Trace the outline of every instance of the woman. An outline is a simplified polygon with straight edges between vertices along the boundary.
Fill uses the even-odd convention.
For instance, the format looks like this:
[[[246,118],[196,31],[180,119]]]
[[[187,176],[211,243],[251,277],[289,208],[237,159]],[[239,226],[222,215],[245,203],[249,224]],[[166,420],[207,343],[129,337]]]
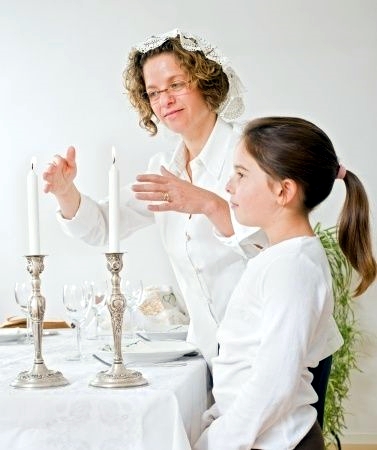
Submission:
[[[161,237],[190,316],[188,340],[196,344],[208,363],[217,353],[216,331],[231,293],[246,265],[246,255],[255,255],[266,242],[264,234],[259,232],[250,239],[246,237],[258,230],[241,228],[235,233],[227,200],[225,186],[231,172],[233,151],[239,135],[238,127],[227,121],[235,119],[243,112],[242,85],[228,62],[215,47],[197,36],[175,30],[163,35],[150,37],[131,51],[124,75],[125,86],[132,104],[140,114],[140,125],[154,136],[162,125],[181,137],[174,152],[159,153],[150,160],[147,174],[139,175],[133,188],[125,187],[121,193],[120,221],[121,238],[125,238],[137,230],[154,223],[159,227]],[[70,147],[65,158],[57,155],[44,174],[45,191],[55,194],[60,207],[58,217],[67,233],[94,245],[106,245],[108,233],[108,205],[106,201],[99,203],[80,193],[74,183],[76,174],[75,149]]]
[[[313,124],[302,119],[286,117],[271,117],[250,121],[235,152],[234,166],[235,172],[228,184],[231,206],[238,221],[243,225],[261,227],[268,236],[270,246],[249,262],[230,300],[218,333],[220,347],[219,356],[213,359],[213,392],[215,404],[205,413],[206,429],[195,446],[195,450],[289,450],[293,449],[318,450],[325,448],[315,409],[312,405],[316,398],[309,369],[316,366],[327,354],[327,341],[331,328],[333,305],[331,273],[325,252],[309,221],[309,213],[329,195],[336,179],[345,180],[346,198],[340,215],[338,234],[340,246],[345,256],[361,277],[354,295],[361,295],[376,278],[376,262],[372,253],[368,200],[362,184],[354,174],[340,165],[331,141],[324,132]]]

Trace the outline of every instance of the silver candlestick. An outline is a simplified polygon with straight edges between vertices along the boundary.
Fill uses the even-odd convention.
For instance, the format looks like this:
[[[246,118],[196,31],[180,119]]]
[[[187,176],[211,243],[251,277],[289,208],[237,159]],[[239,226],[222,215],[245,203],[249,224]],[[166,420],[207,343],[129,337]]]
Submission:
[[[41,281],[39,276],[44,269],[44,255],[27,255],[27,269],[32,278],[32,293],[28,307],[31,319],[35,353],[33,366],[31,370],[20,372],[15,380],[10,385],[18,388],[42,388],[62,386],[69,384],[61,372],[47,369],[42,356],[42,343],[43,321],[45,309],[45,298],[41,295],[40,288]]]
[[[96,376],[89,384],[96,387],[122,388],[140,386],[148,384],[147,380],[143,378],[142,374],[138,371],[127,369],[123,362],[121,347],[123,317],[126,307],[126,300],[120,289],[120,278],[119,273],[123,267],[122,257],[123,253],[106,253],[107,268],[111,273],[112,292],[110,297],[107,299],[107,303],[111,318],[114,344],[114,353],[112,367],[106,371],[100,371]]]

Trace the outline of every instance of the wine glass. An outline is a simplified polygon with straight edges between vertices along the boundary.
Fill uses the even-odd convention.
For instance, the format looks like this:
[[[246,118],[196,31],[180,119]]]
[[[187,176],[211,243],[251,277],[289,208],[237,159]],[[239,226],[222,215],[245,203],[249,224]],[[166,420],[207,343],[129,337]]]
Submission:
[[[129,313],[129,327],[130,333],[127,334],[132,339],[136,339],[137,325],[135,318],[135,313],[138,307],[142,303],[143,297],[143,284],[141,279],[134,283],[129,280],[125,280],[123,287],[124,295],[126,299],[127,306]]]
[[[84,282],[84,287],[87,295],[88,295],[90,303],[90,308],[94,314],[95,326],[94,335],[89,337],[91,339],[98,339],[99,319],[100,319],[101,313],[106,304],[106,300],[108,295],[108,284],[107,280],[100,280],[98,281]]]
[[[32,295],[32,291],[30,282],[16,282],[14,286],[14,291],[16,303],[18,304],[22,312],[26,318],[26,333],[25,338],[23,342],[27,344],[33,343],[33,339],[31,327],[31,320],[29,306]]]
[[[76,352],[65,359],[70,360],[82,360],[83,358],[81,342],[81,334],[82,326],[86,319],[90,301],[88,295],[87,295],[83,286],[75,284],[64,284],[63,289],[63,302],[68,316],[72,324],[76,331]]]

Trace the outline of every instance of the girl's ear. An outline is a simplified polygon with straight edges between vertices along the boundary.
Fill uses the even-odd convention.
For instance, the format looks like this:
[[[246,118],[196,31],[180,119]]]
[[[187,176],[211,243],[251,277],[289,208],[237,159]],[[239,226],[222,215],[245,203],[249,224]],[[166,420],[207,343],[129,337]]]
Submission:
[[[277,201],[280,206],[285,206],[288,204],[292,202],[292,201],[296,196],[298,189],[297,183],[293,180],[291,179],[283,179],[279,184],[276,189],[277,197]]]

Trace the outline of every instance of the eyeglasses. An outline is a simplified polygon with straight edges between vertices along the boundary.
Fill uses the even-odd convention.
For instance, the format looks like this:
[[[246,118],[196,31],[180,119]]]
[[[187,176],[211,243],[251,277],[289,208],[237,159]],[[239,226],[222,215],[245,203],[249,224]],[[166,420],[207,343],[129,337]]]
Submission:
[[[175,95],[184,94],[187,90],[190,83],[190,81],[175,81],[170,84],[166,89],[148,91],[144,93],[144,97],[148,99],[152,103],[156,103],[160,98],[161,94],[165,92],[171,95]]]

